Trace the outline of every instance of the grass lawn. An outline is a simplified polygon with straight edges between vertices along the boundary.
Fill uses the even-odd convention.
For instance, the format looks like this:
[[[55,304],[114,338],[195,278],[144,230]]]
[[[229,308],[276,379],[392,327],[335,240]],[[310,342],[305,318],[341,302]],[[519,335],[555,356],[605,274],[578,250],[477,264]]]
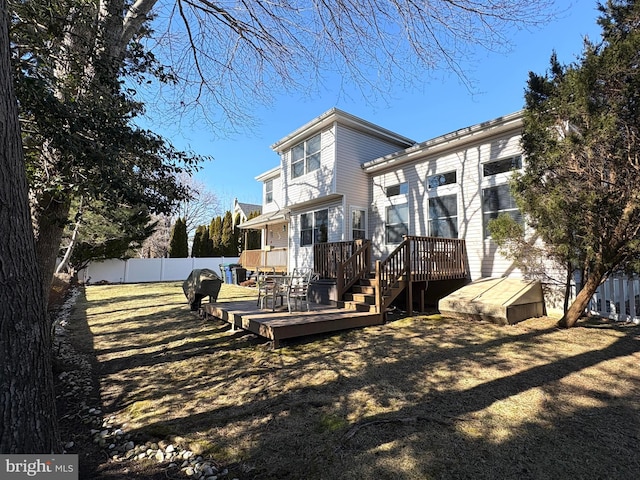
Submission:
[[[628,479],[640,477],[640,327],[589,320],[570,330],[557,329],[552,318],[532,319],[507,328],[487,323],[456,321],[436,316],[412,316],[378,326],[286,342],[282,348],[273,351],[266,340],[244,331],[230,332],[227,324],[214,319],[202,320],[190,311],[179,283],[89,286],[79,298],[72,319],[72,332],[96,360],[104,415],[114,415],[126,431],[175,442],[235,467],[234,476],[243,479],[597,479]],[[250,289],[224,285],[218,301],[256,295]]]

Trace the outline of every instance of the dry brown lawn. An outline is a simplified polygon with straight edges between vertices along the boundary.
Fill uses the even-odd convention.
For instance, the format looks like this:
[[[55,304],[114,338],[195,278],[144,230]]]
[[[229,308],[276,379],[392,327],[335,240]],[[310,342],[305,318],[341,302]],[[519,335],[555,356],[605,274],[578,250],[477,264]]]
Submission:
[[[557,329],[552,318],[533,319],[508,327],[429,316],[406,317],[378,326],[291,341],[273,351],[266,340],[244,331],[231,332],[227,324],[214,319],[202,320],[189,310],[179,283],[89,286],[79,300],[73,318],[75,333],[97,361],[103,411],[115,415],[126,431],[178,443],[231,466],[235,477],[246,479],[626,479],[640,477],[640,327],[590,319],[569,330]],[[254,295],[251,289],[224,285],[219,301]]]

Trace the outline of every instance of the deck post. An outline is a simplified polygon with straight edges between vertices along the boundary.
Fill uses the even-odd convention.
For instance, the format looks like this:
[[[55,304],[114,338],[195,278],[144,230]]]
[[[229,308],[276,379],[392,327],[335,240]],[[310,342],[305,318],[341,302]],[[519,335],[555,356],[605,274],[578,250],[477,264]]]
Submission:
[[[375,279],[376,283],[375,288],[375,301],[376,311],[380,314],[384,316],[384,312],[382,310],[383,306],[382,305],[382,297],[381,274],[381,260],[376,260],[375,267]]]
[[[404,264],[406,284],[405,286],[406,290],[407,314],[412,315],[413,311],[412,272],[411,264],[412,252],[412,248],[413,240],[409,237],[405,236],[405,252]]]

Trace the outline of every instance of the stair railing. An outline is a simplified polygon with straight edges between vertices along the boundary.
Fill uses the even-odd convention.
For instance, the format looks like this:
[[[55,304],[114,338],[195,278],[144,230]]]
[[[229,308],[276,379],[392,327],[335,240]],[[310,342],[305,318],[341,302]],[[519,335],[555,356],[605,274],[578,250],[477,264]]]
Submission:
[[[410,266],[410,249],[411,241],[405,237],[403,241],[386,259],[376,261],[375,273],[377,286],[376,291],[376,307],[378,312],[382,312],[385,306],[383,299],[390,294],[392,289],[405,275],[409,275],[411,271]]]
[[[370,273],[371,257],[371,244],[369,240],[364,240],[361,244],[346,261],[337,263],[337,277],[336,282],[337,292],[337,296],[340,300],[344,293],[359,280],[366,277]]]

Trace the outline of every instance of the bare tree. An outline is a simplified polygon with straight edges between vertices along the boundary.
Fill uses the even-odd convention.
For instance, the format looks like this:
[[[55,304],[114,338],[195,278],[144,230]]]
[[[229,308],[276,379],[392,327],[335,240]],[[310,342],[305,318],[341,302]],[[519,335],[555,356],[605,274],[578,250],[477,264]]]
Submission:
[[[434,1],[394,0],[304,0],[293,2],[286,0],[261,0],[226,3],[209,0],[179,0],[175,3],[158,0],[138,0],[139,12],[148,11],[155,4],[156,25],[166,25],[163,34],[152,39],[150,45],[165,63],[172,66],[180,81],[180,88],[169,92],[175,96],[160,104],[169,105],[175,114],[182,116],[195,104],[205,106],[201,110],[210,122],[234,129],[250,120],[247,114],[256,101],[268,102],[273,92],[292,89],[314,93],[328,75],[338,75],[345,84],[358,86],[365,96],[378,96],[398,85],[410,86],[421,85],[435,71],[451,71],[472,90],[474,81],[467,68],[479,51],[507,51],[510,47],[509,39],[515,29],[529,28],[549,21],[554,16],[552,0],[438,0]]]
[[[182,202],[180,202],[176,210],[176,218],[182,218],[186,220],[187,235],[191,238],[195,232],[196,228],[201,225],[208,225],[213,217],[222,213],[220,202],[217,194],[207,189],[205,184],[196,180],[192,175],[183,174],[179,176],[180,184],[187,188],[191,193],[191,198]]]

